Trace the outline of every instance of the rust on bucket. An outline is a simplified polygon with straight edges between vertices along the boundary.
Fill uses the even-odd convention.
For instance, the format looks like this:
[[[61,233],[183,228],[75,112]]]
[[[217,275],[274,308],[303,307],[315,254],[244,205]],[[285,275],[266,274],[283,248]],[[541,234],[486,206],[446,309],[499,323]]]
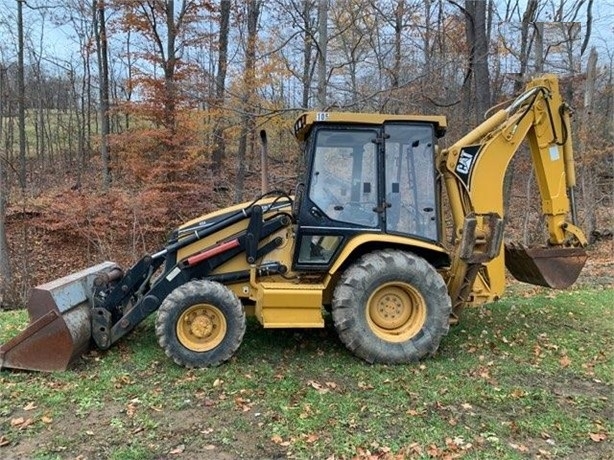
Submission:
[[[25,330],[11,340],[0,346],[0,369],[7,368],[43,371],[57,371],[66,370],[71,363],[89,348],[91,336],[91,285],[96,276],[103,272],[109,272],[116,268],[116,264],[108,261],[36,287],[31,291],[27,306],[30,321]]]
[[[549,287],[555,289],[563,289],[568,287],[576,281],[588,257],[584,248],[574,247],[543,247],[529,248],[516,244],[505,244],[505,263],[508,270],[517,280],[531,284]]]

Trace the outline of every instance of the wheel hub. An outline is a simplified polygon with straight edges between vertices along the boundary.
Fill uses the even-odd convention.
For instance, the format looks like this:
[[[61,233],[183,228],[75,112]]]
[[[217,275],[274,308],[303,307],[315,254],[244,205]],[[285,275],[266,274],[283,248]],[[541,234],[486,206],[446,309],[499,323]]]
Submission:
[[[190,326],[190,330],[191,334],[198,338],[202,338],[207,336],[211,334],[213,330],[214,326],[211,320],[207,316],[203,315],[198,315],[192,322]]]
[[[377,289],[370,298],[367,304],[367,320],[374,333],[386,341],[395,342],[401,342],[409,339],[419,332],[426,320],[426,305],[424,299],[417,290],[407,283],[388,283]]]
[[[177,324],[177,336],[182,345],[191,350],[199,352],[211,350],[220,344],[225,336],[227,327],[225,318],[221,311],[213,305],[203,304],[199,304],[191,307],[183,312]]]
[[[409,318],[412,309],[408,307],[411,303],[408,295],[401,288],[390,288],[381,295],[375,298],[375,307],[372,313],[373,321],[379,326],[386,329],[394,329],[399,327],[405,323]]]

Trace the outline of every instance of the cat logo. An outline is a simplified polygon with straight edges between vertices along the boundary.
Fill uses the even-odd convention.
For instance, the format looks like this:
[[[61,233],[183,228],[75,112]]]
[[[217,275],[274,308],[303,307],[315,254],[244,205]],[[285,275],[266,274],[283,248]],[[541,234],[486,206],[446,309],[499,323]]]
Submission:
[[[461,150],[457,164],[455,168],[455,171],[461,180],[465,185],[469,186],[469,182],[472,170],[475,165],[480,149],[480,145],[472,145],[465,147]]]
[[[461,174],[468,175],[474,158],[473,156],[464,150],[461,150],[460,157],[456,169],[457,172]]]

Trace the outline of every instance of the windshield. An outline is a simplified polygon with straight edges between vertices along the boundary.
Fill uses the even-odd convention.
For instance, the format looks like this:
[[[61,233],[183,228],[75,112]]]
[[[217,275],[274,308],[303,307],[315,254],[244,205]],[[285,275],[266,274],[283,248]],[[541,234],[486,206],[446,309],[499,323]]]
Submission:
[[[311,174],[308,193],[310,201],[317,207],[319,213],[334,221],[375,228],[379,227],[390,233],[413,235],[436,241],[438,236],[434,158],[434,134],[431,124],[398,122],[385,124],[377,129],[356,127],[321,127],[315,133]]]
[[[377,131],[367,130],[319,130],[317,136],[309,195],[312,200],[330,219],[372,227],[378,224],[377,214],[373,210],[377,202],[377,168],[376,145],[373,141],[377,135]]]

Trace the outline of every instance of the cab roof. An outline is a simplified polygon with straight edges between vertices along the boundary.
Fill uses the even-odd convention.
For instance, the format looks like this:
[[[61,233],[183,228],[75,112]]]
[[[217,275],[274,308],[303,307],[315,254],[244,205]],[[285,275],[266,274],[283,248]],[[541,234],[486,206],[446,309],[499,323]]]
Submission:
[[[435,132],[437,137],[441,137],[445,134],[447,126],[447,121],[445,116],[426,115],[409,115],[405,114],[401,115],[373,113],[333,112],[320,112],[313,111],[309,112],[305,112],[298,117],[294,125],[294,135],[300,141],[304,141],[314,124],[325,124],[340,123],[370,125],[381,125],[386,122],[402,121],[409,122],[420,122],[435,124]]]

